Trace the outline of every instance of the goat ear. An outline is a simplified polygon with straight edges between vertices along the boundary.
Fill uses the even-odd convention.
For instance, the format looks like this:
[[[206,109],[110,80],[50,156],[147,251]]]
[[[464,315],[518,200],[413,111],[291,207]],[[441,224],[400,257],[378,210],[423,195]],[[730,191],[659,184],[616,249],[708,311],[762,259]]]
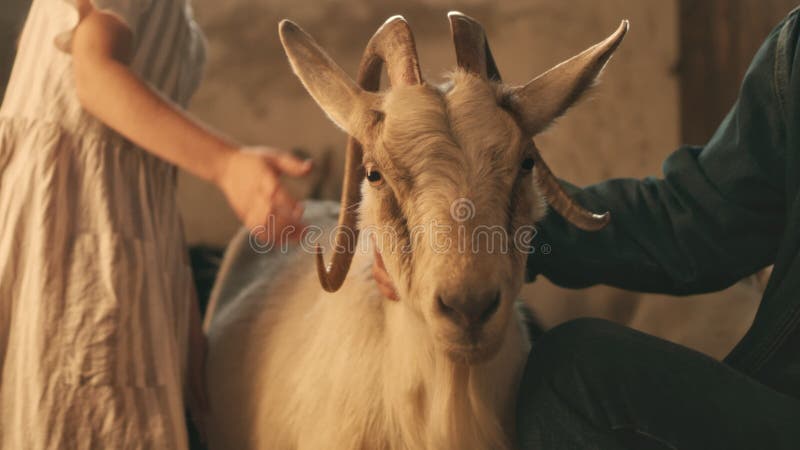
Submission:
[[[622,40],[629,27],[628,20],[623,20],[617,30],[609,37],[579,54],[559,64],[522,86],[507,88],[505,103],[517,116],[525,130],[532,135],[537,134],[574,104],[594,82]]]
[[[364,137],[366,126],[372,116],[367,114],[380,106],[380,95],[364,91],[343,71],[309,35],[296,24],[288,20],[282,20],[279,25],[279,33],[282,44],[294,72],[312,97],[334,123],[350,135],[360,140]]]

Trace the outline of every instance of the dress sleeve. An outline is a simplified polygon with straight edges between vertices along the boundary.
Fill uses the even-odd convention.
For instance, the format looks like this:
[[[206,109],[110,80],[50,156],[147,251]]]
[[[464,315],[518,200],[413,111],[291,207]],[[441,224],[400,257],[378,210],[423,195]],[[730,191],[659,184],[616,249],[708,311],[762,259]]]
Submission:
[[[561,286],[576,288],[597,284],[606,284],[631,290],[684,295],[719,290],[773,263],[786,225],[787,189],[787,173],[787,151],[797,151],[787,144],[788,109],[794,108],[800,97],[793,97],[786,81],[793,76],[793,54],[798,44],[796,12],[776,28],[759,50],[745,76],[736,104],[708,143],[702,147],[687,146],[677,150],[663,163],[664,178],[610,180],[584,189],[566,186],[577,201],[592,210],[611,210],[611,224],[600,232],[584,232],[573,227],[556,214],[550,214],[539,226],[538,243],[528,261],[528,281],[540,273]]]
[[[139,26],[143,17],[149,10],[153,0],[89,0],[93,7],[98,11],[113,16],[131,30],[136,39]],[[70,53],[73,35],[80,21],[77,0],[56,0],[68,9],[66,16],[67,23],[64,31],[59,32],[56,36],[54,44],[60,50],[66,53]]]

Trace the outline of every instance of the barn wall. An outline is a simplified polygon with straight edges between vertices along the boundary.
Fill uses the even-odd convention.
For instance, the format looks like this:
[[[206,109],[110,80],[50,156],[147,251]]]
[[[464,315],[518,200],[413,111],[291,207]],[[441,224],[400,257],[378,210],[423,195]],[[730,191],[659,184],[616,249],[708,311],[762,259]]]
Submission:
[[[797,0],[680,0],[678,5],[680,21],[679,29],[681,61],[678,68],[681,86],[680,92],[681,140],[688,143],[702,143],[709,139],[717,126],[727,113],[737,96],[741,80],[753,56],[769,33],[786,14],[798,5]]]

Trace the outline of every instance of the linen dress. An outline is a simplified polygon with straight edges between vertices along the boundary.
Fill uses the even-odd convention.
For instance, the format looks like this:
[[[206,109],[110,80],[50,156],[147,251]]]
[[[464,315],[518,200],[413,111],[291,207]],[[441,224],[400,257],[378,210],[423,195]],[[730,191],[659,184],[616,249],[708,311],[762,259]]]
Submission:
[[[74,0],[34,0],[20,39],[19,50],[0,115],[0,448],[4,450],[52,449],[186,449],[182,392],[186,363],[189,314],[195,295],[176,200],[176,168],[132,145],[82,109],[76,96],[70,51],[72,33],[80,18]],[[91,0],[96,9],[114,15],[132,30],[136,46],[131,69],[170,100],[184,106],[199,82],[204,57],[202,40],[187,0]]]

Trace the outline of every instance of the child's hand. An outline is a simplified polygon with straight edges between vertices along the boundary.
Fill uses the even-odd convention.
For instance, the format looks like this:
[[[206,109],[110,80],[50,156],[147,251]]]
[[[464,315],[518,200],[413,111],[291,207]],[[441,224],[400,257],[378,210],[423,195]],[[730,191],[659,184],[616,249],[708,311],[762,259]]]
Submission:
[[[224,193],[230,205],[242,223],[262,242],[271,242],[298,238],[304,227],[301,221],[303,206],[292,198],[280,182],[279,176],[283,174],[296,177],[306,175],[311,171],[312,165],[310,160],[301,160],[288,153],[267,147],[248,147],[235,152],[227,156],[221,175],[217,180],[217,185]]]

